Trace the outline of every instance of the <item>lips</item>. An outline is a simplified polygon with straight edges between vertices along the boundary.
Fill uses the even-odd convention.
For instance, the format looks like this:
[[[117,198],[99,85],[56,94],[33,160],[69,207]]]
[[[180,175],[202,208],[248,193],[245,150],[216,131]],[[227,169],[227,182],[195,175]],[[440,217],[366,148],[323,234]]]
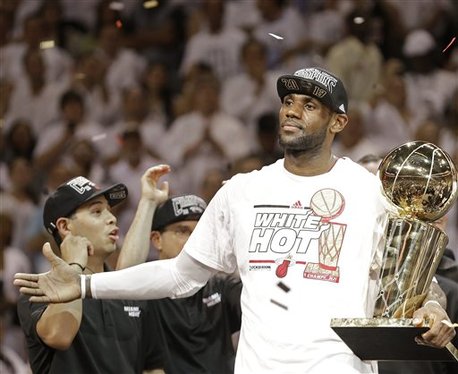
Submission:
[[[301,129],[302,127],[294,122],[292,121],[286,121],[281,124],[281,128],[286,131],[296,131]]]
[[[113,229],[109,234],[109,238],[114,241],[116,242],[119,238],[119,229],[117,228],[115,229]]]

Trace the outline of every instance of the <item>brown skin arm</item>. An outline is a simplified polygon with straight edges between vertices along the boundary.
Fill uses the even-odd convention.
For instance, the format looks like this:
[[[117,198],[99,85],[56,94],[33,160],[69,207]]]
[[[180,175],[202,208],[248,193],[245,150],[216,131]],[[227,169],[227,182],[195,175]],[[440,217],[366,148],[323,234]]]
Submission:
[[[431,328],[426,332],[415,339],[418,344],[431,346],[437,348],[443,348],[455,337],[456,333],[454,327],[443,322],[444,320],[450,322],[450,320],[445,310],[446,304],[446,297],[444,292],[436,282],[432,282],[430,289],[422,307],[415,311],[413,315],[413,321],[414,325],[419,326],[427,325]]]

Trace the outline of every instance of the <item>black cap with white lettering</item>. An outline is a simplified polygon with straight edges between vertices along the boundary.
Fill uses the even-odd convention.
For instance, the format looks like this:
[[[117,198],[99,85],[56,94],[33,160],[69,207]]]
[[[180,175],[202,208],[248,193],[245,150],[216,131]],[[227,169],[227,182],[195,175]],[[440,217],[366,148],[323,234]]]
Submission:
[[[75,210],[88,201],[98,196],[103,195],[107,200],[110,206],[114,206],[125,200],[128,194],[127,188],[124,184],[120,183],[104,189],[99,188],[96,184],[82,176],[78,176],[59,186],[56,191],[49,196],[45,203],[43,214],[43,222],[46,229],[49,233],[55,236],[56,230],[56,223],[59,218],[64,217],[69,217]]]
[[[348,110],[348,100],[346,90],[341,80],[331,73],[323,69],[316,67],[312,67],[299,70],[292,75],[284,75],[279,77],[277,81],[277,91],[281,101],[287,94],[302,94],[314,97],[337,113],[345,114]]]
[[[176,222],[187,220],[199,220],[207,206],[207,205],[203,199],[194,195],[185,195],[170,198],[157,208],[153,218],[152,229],[160,231],[166,226]]]

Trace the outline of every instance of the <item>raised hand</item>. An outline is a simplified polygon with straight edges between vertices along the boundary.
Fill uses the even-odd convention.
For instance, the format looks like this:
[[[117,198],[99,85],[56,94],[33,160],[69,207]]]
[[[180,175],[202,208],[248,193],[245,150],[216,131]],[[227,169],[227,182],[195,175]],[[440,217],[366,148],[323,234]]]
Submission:
[[[167,181],[162,182],[161,186],[158,186],[158,182],[161,177],[169,173],[171,169],[169,165],[162,164],[154,166],[146,170],[141,179],[142,198],[145,198],[153,201],[159,204],[167,200],[169,192],[169,187]]]
[[[43,247],[43,254],[50,263],[52,268],[49,272],[40,274],[33,274],[19,273],[15,274],[14,286],[15,285],[20,287],[20,292],[26,295],[30,295],[30,302],[58,303],[71,301],[81,297],[80,277],[78,271],[54,254],[49,243],[45,243]]]
[[[88,260],[88,256],[93,255],[94,253],[94,249],[91,243],[87,238],[80,236],[75,236],[69,232],[63,240],[60,247],[61,255],[62,259],[69,264],[74,263],[80,264],[82,268],[85,268]]]

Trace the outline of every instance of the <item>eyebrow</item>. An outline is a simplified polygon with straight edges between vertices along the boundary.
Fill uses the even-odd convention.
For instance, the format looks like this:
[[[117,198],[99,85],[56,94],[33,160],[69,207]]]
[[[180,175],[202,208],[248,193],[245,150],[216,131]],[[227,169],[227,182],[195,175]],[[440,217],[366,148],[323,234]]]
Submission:
[[[298,95],[301,100],[304,100],[304,102],[309,102],[313,101],[314,102],[319,103],[321,102],[317,99],[315,97],[304,94],[298,94],[290,93],[285,96],[284,99],[291,98],[289,99],[293,99],[294,95]]]

